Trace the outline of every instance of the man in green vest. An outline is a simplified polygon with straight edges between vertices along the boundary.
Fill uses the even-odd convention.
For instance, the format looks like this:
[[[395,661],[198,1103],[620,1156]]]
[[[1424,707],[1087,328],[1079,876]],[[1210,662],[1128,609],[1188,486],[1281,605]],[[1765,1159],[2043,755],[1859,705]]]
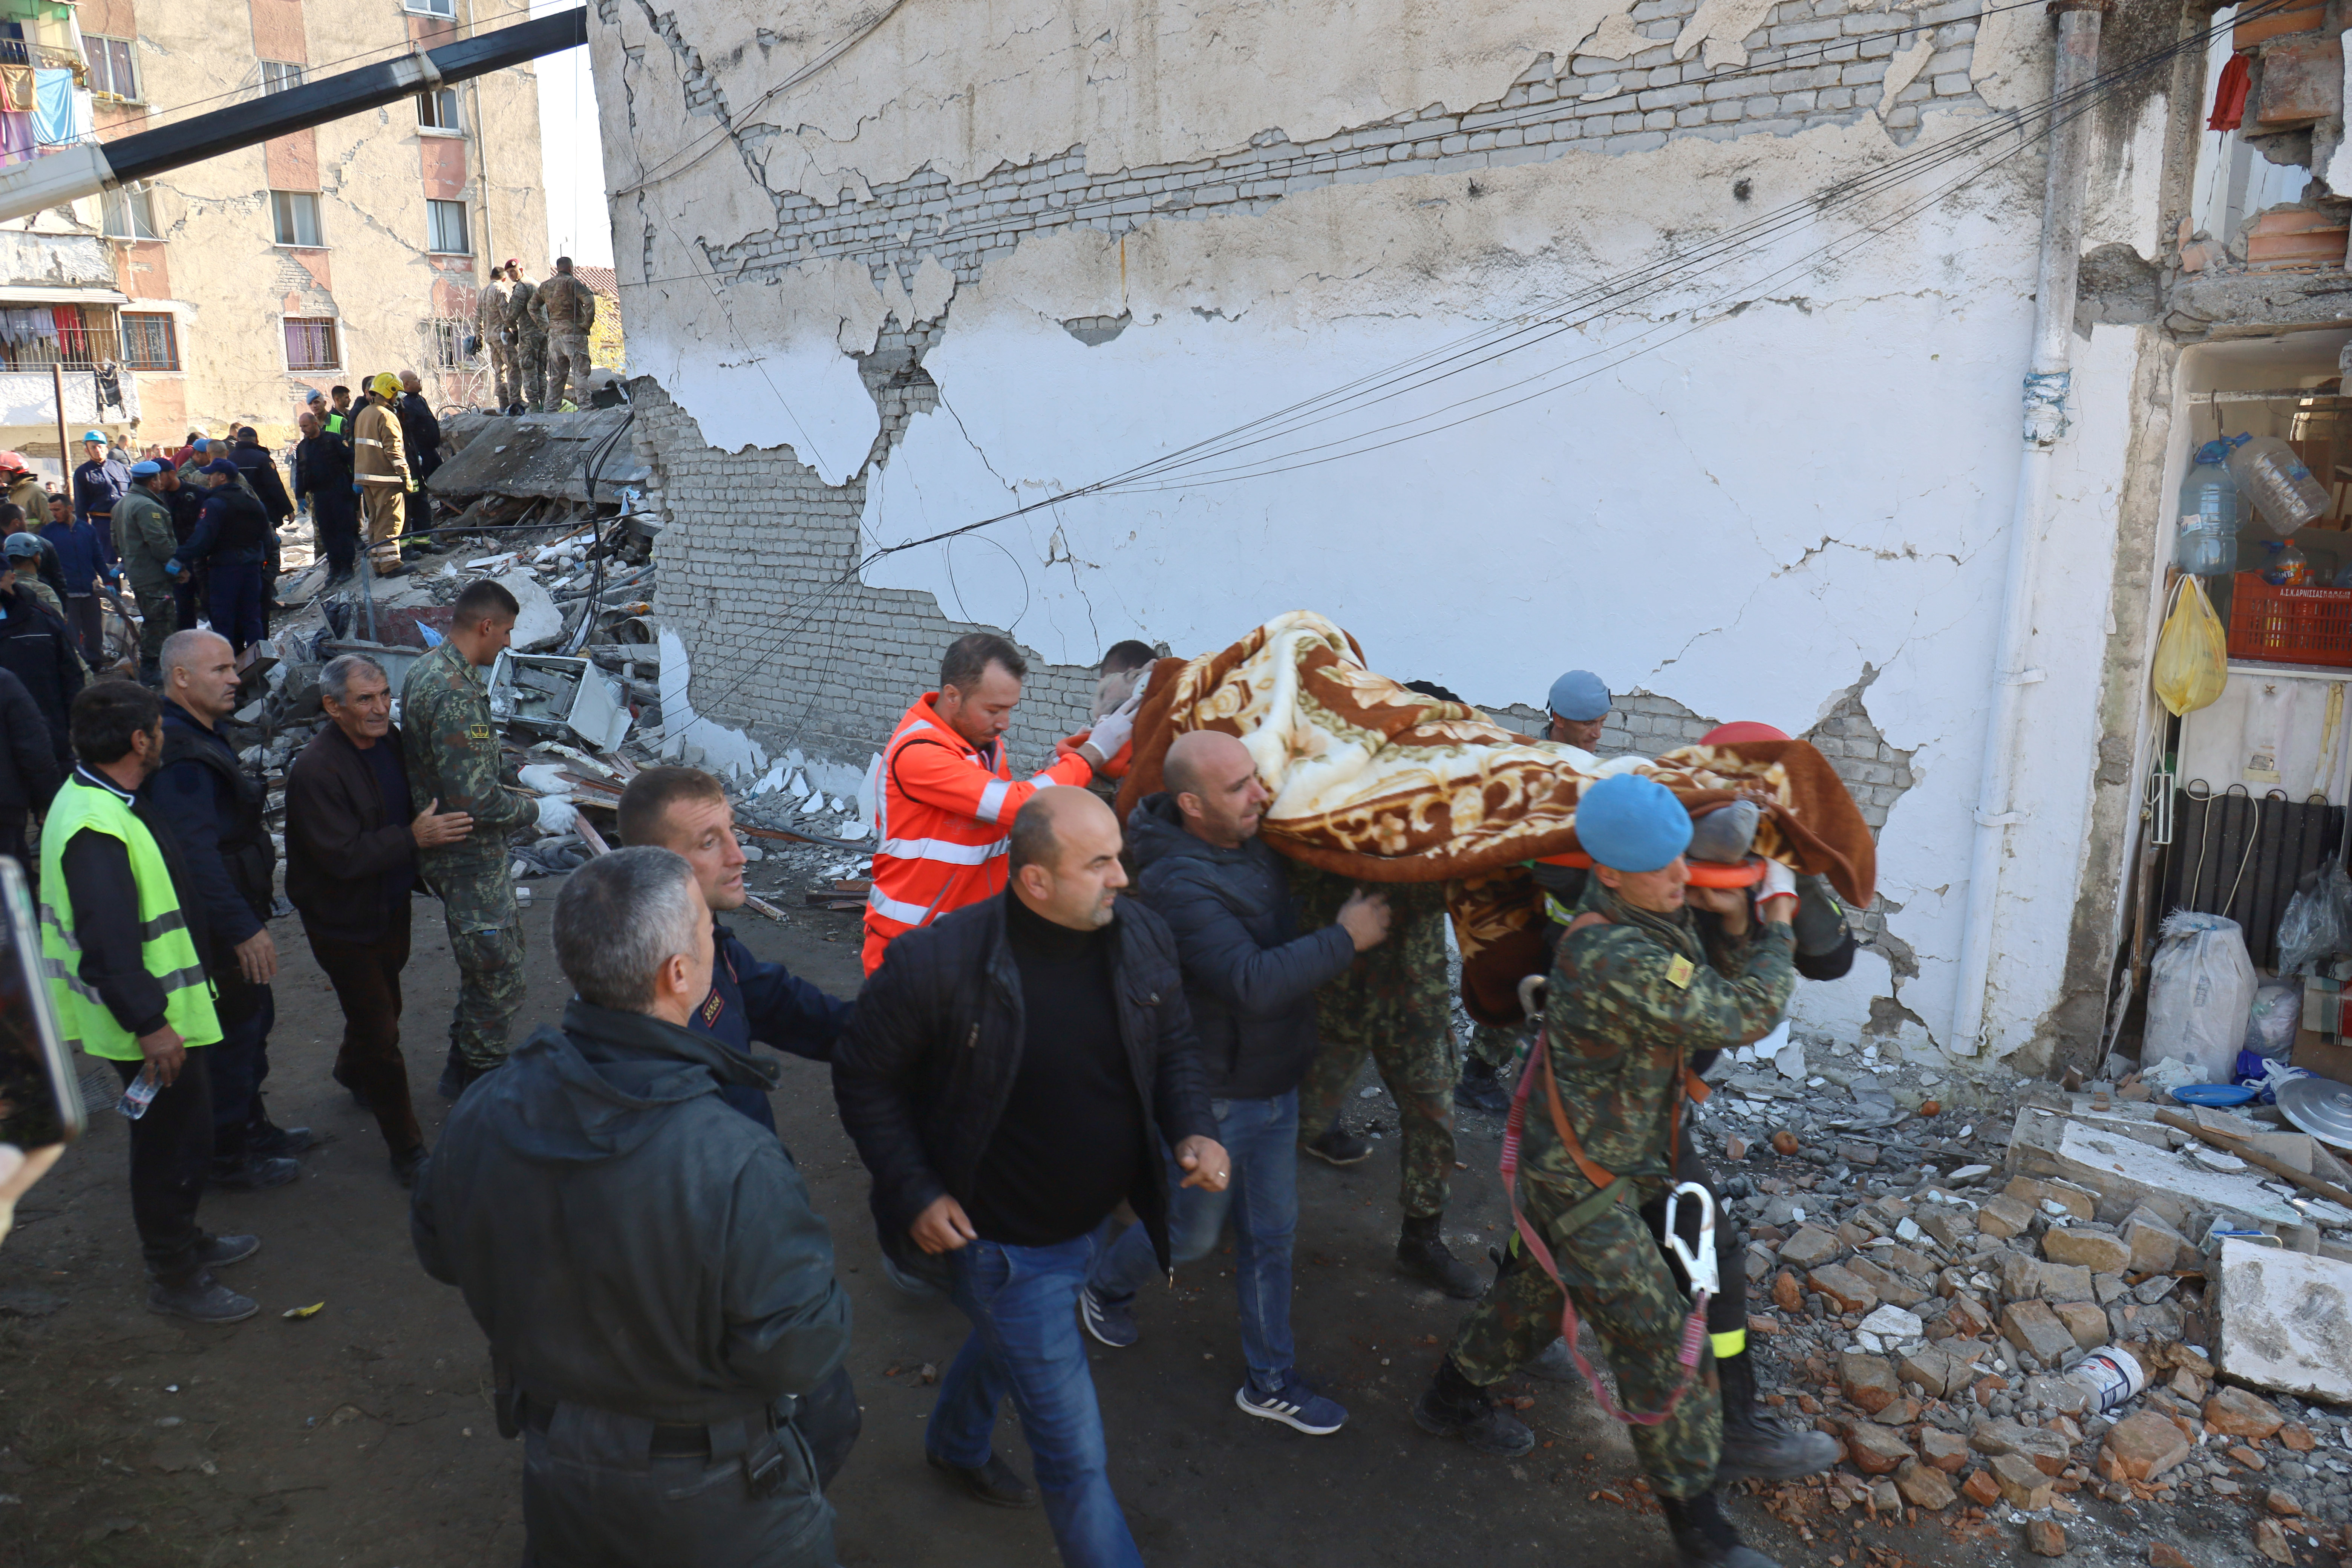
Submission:
[[[111,1062],[133,1101],[152,1091],[152,1100],[130,1123],[131,1207],[150,1279],[149,1309],[208,1323],[232,1323],[255,1315],[257,1303],[218,1284],[211,1270],[251,1258],[260,1245],[254,1236],[208,1236],[195,1220],[213,1152],[213,1121],[206,1051],[222,1036],[202,959],[204,921],[169,827],[139,795],[139,786],[158,769],[164,747],[157,694],[131,680],[94,682],[74,698],[69,734],[79,763],[50,805],[41,837],[44,900],[39,911],[43,960],[67,1045]]]

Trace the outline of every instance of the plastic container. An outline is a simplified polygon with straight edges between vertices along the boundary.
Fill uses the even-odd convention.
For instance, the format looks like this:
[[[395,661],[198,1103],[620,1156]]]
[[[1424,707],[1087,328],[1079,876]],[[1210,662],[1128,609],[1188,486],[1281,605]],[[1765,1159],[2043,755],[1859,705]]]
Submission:
[[[2270,540],[2261,542],[2266,555],[2258,572],[2263,581],[2274,586],[2308,586],[2312,581],[2308,561],[2291,541]]]
[[[2176,541],[2175,565],[2185,572],[2211,577],[2235,571],[2237,538],[2246,512],[2246,501],[2227,464],[2231,442],[2218,439],[2199,448],[2180,489],[2179,499],[2179,533]]]
[[[2103,1413],[2117,1408],[2146,1390],[2147,1373],[2131,1352],[2117,1346],[2105,1346],[2091,1352],[2066,1373],[2066,1380],[2084,1389],[2090,1395],[2089,1412]]]
[[[162,1088],[152,1066],[142,1069],[126,1089],[118,1106],[120,1111],[126,1119],[136,1120],[142,1119]]]
[[[2302,987],[2292,983],[2272,982],[2260,985],[2249,1012],[2236,1077],[2243,1074],[2243,1058],[2249,1052],[2263,1058],[2284,1059],[2291,1055],[2302,1012]]]
[[[2229,458],[2229,469],[2253,512],[2273,533],[2284,537],[2327,514],[2331,505],[2329,494],[2286,442],[2277,437],[2263,436],[2245,439]]]
[[[2233,578],[2227,639],[2229,658],[2352,668],[2352,588],[2284,587],[2266,584],[2260,574],[2243,572]]]

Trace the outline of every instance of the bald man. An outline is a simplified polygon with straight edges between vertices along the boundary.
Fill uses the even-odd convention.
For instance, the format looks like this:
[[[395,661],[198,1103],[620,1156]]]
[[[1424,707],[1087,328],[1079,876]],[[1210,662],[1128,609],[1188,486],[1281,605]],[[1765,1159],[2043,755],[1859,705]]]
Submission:
[[[1109,808],[1082,788],[1042,787],[1021,809],[1010,835],[1008,889],[898,935],[867,981],[832,1059],[841,1117],[870,1173],[882,1244],[899,1267],[945,1282],[974,1330],[943,1378],[925,1438],[927,1460],[977,1500],[1001,1507],[1044,1506],[1065,1563],[1136,1568],[1141,1560],[1108,1478],[1107,1446],[1076,1307],[1097,1251],[1096,1231],[1122,1201],[1131,1205],[1161,1268],[1168,1268],[1171,1192],[1225,1189],[1230,1167],[1207,1102],[1173,940],[1164,921],[1137,900],[1122,900],[1119,826]],[[992,1448],[997,1410],[1009,1393],[1036,1465],[1034,1491]]]
[[[1296,1193],[1297,1087],[1318,1049],[1316,992],[1388,933],[1386,900],[1359,892],[1342,906],[1337,923],[1300,936],[1285,864],[1256,836],[1270,795],[1246,747],[1231,734],[1202,731],[1179,736],[1166,753],[1163,791],[1144,799],[1129,819],[1141,900],[1165,921],[1176,939],[1185,997],[1201,1040],[1204,1084],[1234,1176],[1226,1191],[1179,1190],[1169,1228],[1174,1263],[1182,1265],[1210,1255],[1230,1214],[1234,1225],[1234,1266],[1247,1381],[1234,1394],[1238,1409],[1317,1436],[1339,1430],[1347,1413],[1297,1374],[1289,1315]],[[1090,1279],[1080,1306],[1088,1332],[1105,1346],[1131,1346],[1139,1336],[1132,1308],[1140,1287],[1160,1271],[1150,1240],[1137,1226],[1108,1249]]]

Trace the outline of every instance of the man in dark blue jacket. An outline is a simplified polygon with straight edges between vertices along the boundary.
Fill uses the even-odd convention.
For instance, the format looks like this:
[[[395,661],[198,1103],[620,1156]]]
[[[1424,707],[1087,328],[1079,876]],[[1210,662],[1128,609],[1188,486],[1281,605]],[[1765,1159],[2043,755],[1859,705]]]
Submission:
[[[248,489],[237,483],[238,469],[225,457],[209,462],[203,471],[209,488],[195,529],[168,569],[175,580],[183,570],[203,563],[209,566],[205,602],[215,630],[226,637],[234,653],[266,636],[264,600],[267,542],[272,535],[267,513]]]
[[[37,857],[31,854],[24,834],[28,810],[46,811],[63,777],[47,725],[26,687],[14,674],[0,667],[0,854],[14,858],[37,889]]]
[[[110,534],[76,518],[61,495],[50,497],[51,520],[39,531],[57,550],[66,586],[67,624],[83,658],[96,669],[104,660],[102,603],[96,595],[100,583],[111,581],[115,574],[110,557]]]
[[[74,469],[72,477],[72,509],[78,520],[93,525],[106,542],[108,560],[113,560],[111,514],[113,505],[126,494],[131,481],[128,464],[110,450],[110,444],[101,431],[88,430],[82,441],[87,459]]]
[[[42,607],[30,590],[17,585],[17,574],[32,574],[39,559],[28,534],[13,535],[0,568],[0,666],[16,677],[30,694],[47,729],[49,742],[61,776],[74,766],[68,741],[69,706],[83,686],[82,673],[64,626]]]
[[[275,848],[265,820],[266,790],[260,779],[244,769],[215,726],[234,711],[239,682],[233,654],[225,639],[210,632],[189,629],[166,638],[159,658],[164,683],[163,764],[144,787],[144,795],[168,821],[181,847],[196,898],[205,907],[213,951],[204,955],[216,990],[215,1006],[224,1034],[209,1058],[215,1127],[214,1184],[256,1190],[282,1184],[300,1174],[292,1155],[316,1142],[307,1128],[279,1129],[268,1120],[260,1089],[268,1073],[268,1034],[274,1022],[275,944],[265,924],[275,908]]]
[[[838,1001],[779,965],[756,959],[725,925],[714,922],[715,958],[710,994],[695,1011],[688,1027],[711,1035],[747,1058],[755,1040],[811,1060],[830,1063],[834,1043],[852,1018],[853,1004]],[[665,766],[642,770],[631,782],[618,804],[619,829],[625,844],[664,847],[688,860],[713,913],[741,908],[748,899],[741,873],[746,858],[734,833],[731,805],[717,779],[693,768]],[[777,1129],[766,1091],[751,1082],[722,1083],[721,1100],[772,1132]]]
[[[1234,1227],[1234,1264],[1248,1379],[1234,1398],[1241,1410],[1317,1436],[1337,1431],[1347,1413],[1297,1375],[1289,1316],[1292,1247],[1297,1220],[1297,1087],[1318,1049],[1315,993],[1387,934],[1386,901],[1360,892],[1339,910],[1338,922],[1301,937],[1283,861],[1256,837],[1269,798],[1246,746],[1223,731],[1193,731],[1177,738],[1164,762],[1165,792],[1143,800],[1129,820],[1141,900],[1169,925],[1181,962],[1185,997],[1200,1037],[1204,1088],[1234,1174],[1229,1189],[1179,1189],[1169,1217],[1171,1262],[1192,1262],[1213,1250],[1229,1212]],[[1150,1239],[1132,1226],[1099,1259],[1081,1300],[1082,1317],[1092,1338],[1114,1348],[1136,1342],[1133,1303],[1139,1287],[1160,1271]]]

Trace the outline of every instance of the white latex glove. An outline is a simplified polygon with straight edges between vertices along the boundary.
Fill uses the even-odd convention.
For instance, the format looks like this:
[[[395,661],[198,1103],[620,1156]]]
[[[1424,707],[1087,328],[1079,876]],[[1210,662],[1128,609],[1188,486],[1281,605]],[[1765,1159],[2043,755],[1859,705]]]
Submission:
[[[1146,680],[1140,683],[1120,706],[1097,722],[1090,732],[1087,742],[1107,763],[1131,741],[1136,714],[1143,700],[1148,675]]]
[[[538,826],[543,833],[561,834],[572,830],[578,822],[578,810],[568,799],[554,795],[545,795],[538,801]]]
[[[1797,889],[1794,870],[1780,862],[1768,858],[1765,862],[1765,874],[1755,893],[1755,901],[1759,907],[1769,900],[1778,897],[1795,897]]]
[[[568,795],[572,786],[564,776],[562,769],[552,764],[535,764],[520,769],[519,778],[522,786],[542,795]]]

